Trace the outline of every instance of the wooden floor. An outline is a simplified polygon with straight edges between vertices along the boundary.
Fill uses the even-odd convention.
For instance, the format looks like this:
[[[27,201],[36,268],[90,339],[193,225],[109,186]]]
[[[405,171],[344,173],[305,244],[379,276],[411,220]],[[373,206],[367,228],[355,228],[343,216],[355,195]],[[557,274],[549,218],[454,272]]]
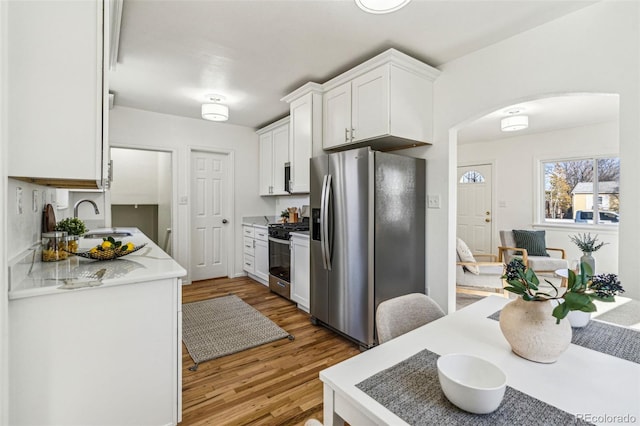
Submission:
[[[308,314],[300,310],[292,303],[270,292],[267,287],[248,278],[199,281],[183,287],[183,303],[208,299],[233,293],[258,310],[295,337],[294,341],[284,339],[217,359],[200,363],[196,372],[187,369],[194,364],[183,344],[183,419],[181,425],[303,425],[308,418],[315,418],[322,421],[322,384],[318,377],[319,371],[360,353],[356,345],[324,328],[311,325]]]

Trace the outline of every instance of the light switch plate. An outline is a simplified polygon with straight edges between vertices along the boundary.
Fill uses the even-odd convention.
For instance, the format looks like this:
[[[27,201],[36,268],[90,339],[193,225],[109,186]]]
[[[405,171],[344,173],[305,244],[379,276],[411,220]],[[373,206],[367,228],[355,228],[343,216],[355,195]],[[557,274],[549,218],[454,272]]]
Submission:
[[[427,200],[428,204],[428,208],[435,208],[439,209],[440,207],[440,196],[438,195],[428,195]]]

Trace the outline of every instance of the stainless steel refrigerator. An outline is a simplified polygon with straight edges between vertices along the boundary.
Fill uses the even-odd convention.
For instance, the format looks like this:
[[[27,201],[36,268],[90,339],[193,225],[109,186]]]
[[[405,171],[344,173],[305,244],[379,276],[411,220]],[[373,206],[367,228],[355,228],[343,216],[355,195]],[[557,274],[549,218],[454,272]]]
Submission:
[[[425,160],[360,148],[311,158],[310,230],[311,278],[310,312],[314,323],[320,323],[348,337],[364,347],[370,347],[376,344],[374,316],[378,304],[390,298],[414,292],[425,293]]]

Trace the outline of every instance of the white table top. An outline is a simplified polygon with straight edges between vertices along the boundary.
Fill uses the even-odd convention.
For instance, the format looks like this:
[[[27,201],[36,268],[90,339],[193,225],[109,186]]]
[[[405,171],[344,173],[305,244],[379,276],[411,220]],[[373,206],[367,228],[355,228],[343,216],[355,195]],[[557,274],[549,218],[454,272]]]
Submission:
[[[509,386],[570,413],[597,416],[633,416],[640,423],[640,364],[634,363],[572,344],[555,364],[542,364],[529,361],[515,355],[499,329],[499,322],[486,317],[502,308],[510,300],[501,297],[490,296],[467,307],[320,372],[320,379],[334,391],[337,399],[342,399],[376,424],[386,424],[401,425],[406,423],[359,389],[354,386],[367,378],[398,363],[422,350],[427,349],[440,355],[457,352],[470,353],[484,358],[500,366],[507,374]],[[607,423],[592,416],[591,423]]]

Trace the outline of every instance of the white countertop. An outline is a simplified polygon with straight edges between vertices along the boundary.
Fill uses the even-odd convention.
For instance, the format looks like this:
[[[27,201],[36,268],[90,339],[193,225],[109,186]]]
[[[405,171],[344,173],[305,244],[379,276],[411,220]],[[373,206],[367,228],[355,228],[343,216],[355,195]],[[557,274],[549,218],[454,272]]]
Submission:
[[[55,294],[63,294],[73,291],[83,291],[111,286],[186,276],[186,270],[136,228],[117,228],[129,230],[134,235],[115,239],[124,243],[131,242],[136,246],[147,243],[144,248],[115,260],[103,261],[92,260],[71,255],[65,260],[54,262],[41,262],[39,248],[32,248],[9,261],[9,299]],[[92,239],[80,238],[78,252],[84,252],[101,243],[101,238]]]
[[[242,225],[252,226],[256,225],[257,226],[267,226],[272,223],[278,223],[278,219],[274,216],[247,216],[242,218]]]

